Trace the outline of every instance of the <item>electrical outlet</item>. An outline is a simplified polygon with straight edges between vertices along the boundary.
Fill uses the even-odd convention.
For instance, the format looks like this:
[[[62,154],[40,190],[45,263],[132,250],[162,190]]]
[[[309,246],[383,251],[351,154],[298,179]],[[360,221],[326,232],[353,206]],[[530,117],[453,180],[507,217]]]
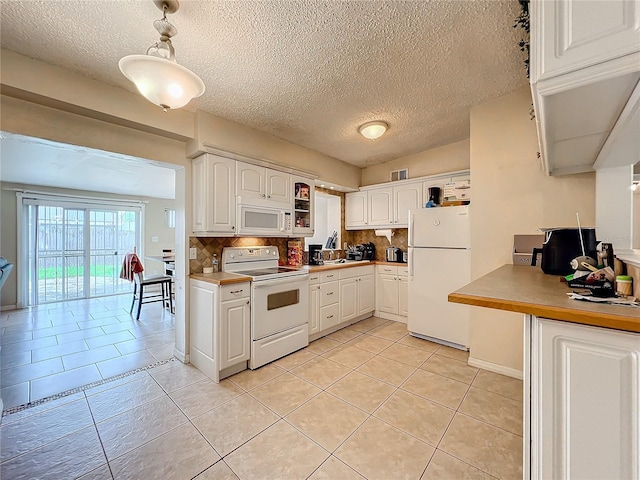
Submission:
[[[192,246],[189,250],[189,258],[190,260],[194,260],[197,259],[197,248],[193,247]]]

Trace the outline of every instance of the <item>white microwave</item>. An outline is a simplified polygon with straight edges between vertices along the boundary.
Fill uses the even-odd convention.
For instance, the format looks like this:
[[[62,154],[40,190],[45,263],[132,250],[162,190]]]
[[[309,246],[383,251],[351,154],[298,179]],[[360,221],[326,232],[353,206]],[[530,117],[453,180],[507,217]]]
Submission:
[[[292,210],[284,208],[264,206],[260,206],[238,203],[237,208],[237,223],[238,228],[236,234],[248,236],[267,236],[271,237],[292,235]]]

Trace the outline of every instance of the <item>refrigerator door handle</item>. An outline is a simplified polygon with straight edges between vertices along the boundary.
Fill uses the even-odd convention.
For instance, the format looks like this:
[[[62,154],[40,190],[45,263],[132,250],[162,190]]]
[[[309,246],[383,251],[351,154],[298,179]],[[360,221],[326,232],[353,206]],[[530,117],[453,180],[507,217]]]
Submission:
[[[408,246],[410,247],[414,246],[413,237],[413,229],[414,215],[411,210],[409,210],[408,217]]]
[[[408,250],[408,255],[409,273],[409,280],[413,280],[414,273],[413,258],[413,247],[409,247]]]

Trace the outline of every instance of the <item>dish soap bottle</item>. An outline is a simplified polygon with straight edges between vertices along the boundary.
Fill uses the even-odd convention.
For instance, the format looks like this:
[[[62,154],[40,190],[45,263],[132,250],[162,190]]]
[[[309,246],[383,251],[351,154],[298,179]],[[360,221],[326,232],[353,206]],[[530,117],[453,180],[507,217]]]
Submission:
[[[219,264],[217,256],[217,254],[213,254],[212,264],[213,270],[214,274],[215,273],[219,272]]]

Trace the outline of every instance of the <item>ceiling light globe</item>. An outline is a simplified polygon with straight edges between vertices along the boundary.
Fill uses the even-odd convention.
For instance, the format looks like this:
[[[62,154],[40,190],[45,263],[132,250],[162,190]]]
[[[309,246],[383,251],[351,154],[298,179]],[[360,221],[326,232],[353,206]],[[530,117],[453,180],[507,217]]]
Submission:
[[[388,128],[388,124],[386,122],[378,121],[374,121],[363,124],[359,128],[359,133],[366,138],[371,140],[375,140],[381,136],[386,132]]]
[[[130,55],[122,58],[119,62],[120,69],[125,76],[136,85],[139,92],[149,101],[166,109],[175,109],[183,107],[193,99],[202,95],[205,90],[205,86],[201,79],[188,69],[170,60],[148,55]]]

